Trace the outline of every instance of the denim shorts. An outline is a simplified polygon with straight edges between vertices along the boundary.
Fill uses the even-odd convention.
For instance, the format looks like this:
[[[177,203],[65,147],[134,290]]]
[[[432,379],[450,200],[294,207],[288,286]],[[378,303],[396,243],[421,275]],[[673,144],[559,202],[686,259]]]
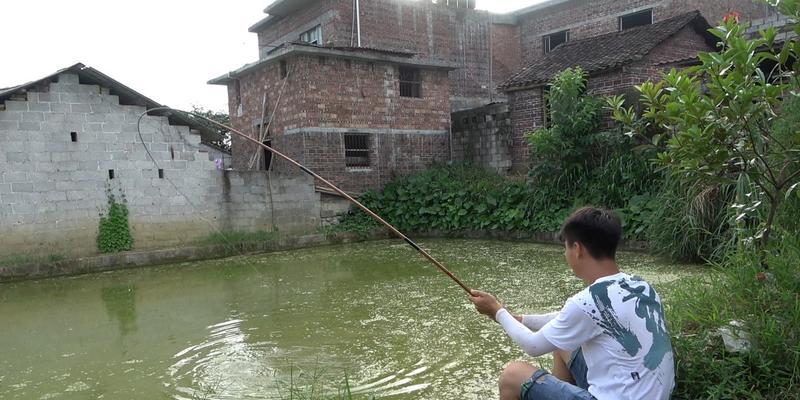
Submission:
[[[521,400],[597,400],[588,392],[587,371],[587,367],[580,347],[573,353],[568,367],[571,374],[577,385],[575,385],[562,381],[551,375],[548,371],[543,369],[537,370],[527,382],[522,385],[520,396]]]

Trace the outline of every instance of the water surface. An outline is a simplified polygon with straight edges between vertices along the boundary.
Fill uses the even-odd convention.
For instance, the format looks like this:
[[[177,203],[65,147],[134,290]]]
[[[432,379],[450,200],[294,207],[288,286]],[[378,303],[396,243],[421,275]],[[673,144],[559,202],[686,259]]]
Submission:
[[[547,365],[547,358],[527,359],[493,322],[476,314],[462,290],[400,241],[379,241],[107,273],[0,285],[0,399],[287,399],[292,385],[308,398],[311,390],[335,394],[347,380],[357,398],[420,399],[483,399],[496,397],[496,377],[506,362],[522,359]],[[583,287],[563,261],[562,247],[492,241],[456,240],[432,240],[421,243],[469,285],[495,293],[513,311],[546,312],[557,310],[569,296]],[[623,253],[619,260],[626,272],[642,275],[664,293],[675,280],[703,272],[696,267],[668,265],[641,254]]]

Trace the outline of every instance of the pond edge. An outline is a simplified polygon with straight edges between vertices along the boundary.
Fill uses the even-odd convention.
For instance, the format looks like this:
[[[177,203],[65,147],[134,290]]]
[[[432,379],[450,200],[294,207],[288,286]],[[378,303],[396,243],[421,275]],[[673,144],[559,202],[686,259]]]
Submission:
[[[274,240],[258,242],[244,242],[233,245],[208,245],[132,251],[48,262],[37,262],[12,266],[0,267],[0,283],[96,273],[124,269],[146,267],[176,263],[217,259],[241,255],[257,254],[375,240],[389,239],[393,236],[386,230],[378,229],[365,234],[345,232],[312,234],[281,237]],[[423,232],[416,232],[410,237],[426,239],[442,238],[453,239],[488,239],[512,241],[525,241],[549,244],[559,244],[555,233],[488,231],[464,231],[452,232],[432,230]],[[621,250],[638,251],[646,250],[646,243],[627,241],[621,244]]]

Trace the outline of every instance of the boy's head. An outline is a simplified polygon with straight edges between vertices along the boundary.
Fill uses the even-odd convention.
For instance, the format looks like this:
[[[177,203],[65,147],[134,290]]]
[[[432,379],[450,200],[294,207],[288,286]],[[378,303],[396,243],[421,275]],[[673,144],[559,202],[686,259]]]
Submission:
[[[565,243],[567,260],[574,269],[579,259],[587,255],[597,261],[608,260],[614,260],[617,248],[621,239],[622,231],[621,222],[618,216],[611,211],[592,207],[585,207],[575,211],[567,218],[562,226],[559,237]]]

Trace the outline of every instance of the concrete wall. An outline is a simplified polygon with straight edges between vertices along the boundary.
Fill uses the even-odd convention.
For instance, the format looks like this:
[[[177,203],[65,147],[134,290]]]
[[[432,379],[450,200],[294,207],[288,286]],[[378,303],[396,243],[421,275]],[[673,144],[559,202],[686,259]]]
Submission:
[[[508,105],[504,103],[498,103],[475,109],[458,112],[452,114],[453,161],[472,164],[501,173],[508,173],[512,166],[512,125]]]
[[[286,179],[273,173],[271,183],[263,173],[217,171],[208,154],[200,152],[200,136],[191,134],[188,127],[170,125],[166,117],[146,116],[142,123],[142,136],[165,176],[160,180],[158,170],[146,153],[137,133],[136,121],[145,108],[139,106],[119,105],[119,97],[109,94],[109,89],[79,83],[78,75],[62,74],[57,81],[41,92],[29,92],[25,101],[6,101],[0,115],[0,255],[41,254],[87,255],[96,253],[96,237],[100,215],[106,211],[109,193],[128,204],[135,249],[169,246],[193,240],[221,229],[249,230],[270,229],[274,224],[282,231],[301,231],[319,227],[319,200],[310,178],[293,176]],[[110,179],[109,170],[114,170],[114,179]],[[71,132],[78,141],[72,142]]]

